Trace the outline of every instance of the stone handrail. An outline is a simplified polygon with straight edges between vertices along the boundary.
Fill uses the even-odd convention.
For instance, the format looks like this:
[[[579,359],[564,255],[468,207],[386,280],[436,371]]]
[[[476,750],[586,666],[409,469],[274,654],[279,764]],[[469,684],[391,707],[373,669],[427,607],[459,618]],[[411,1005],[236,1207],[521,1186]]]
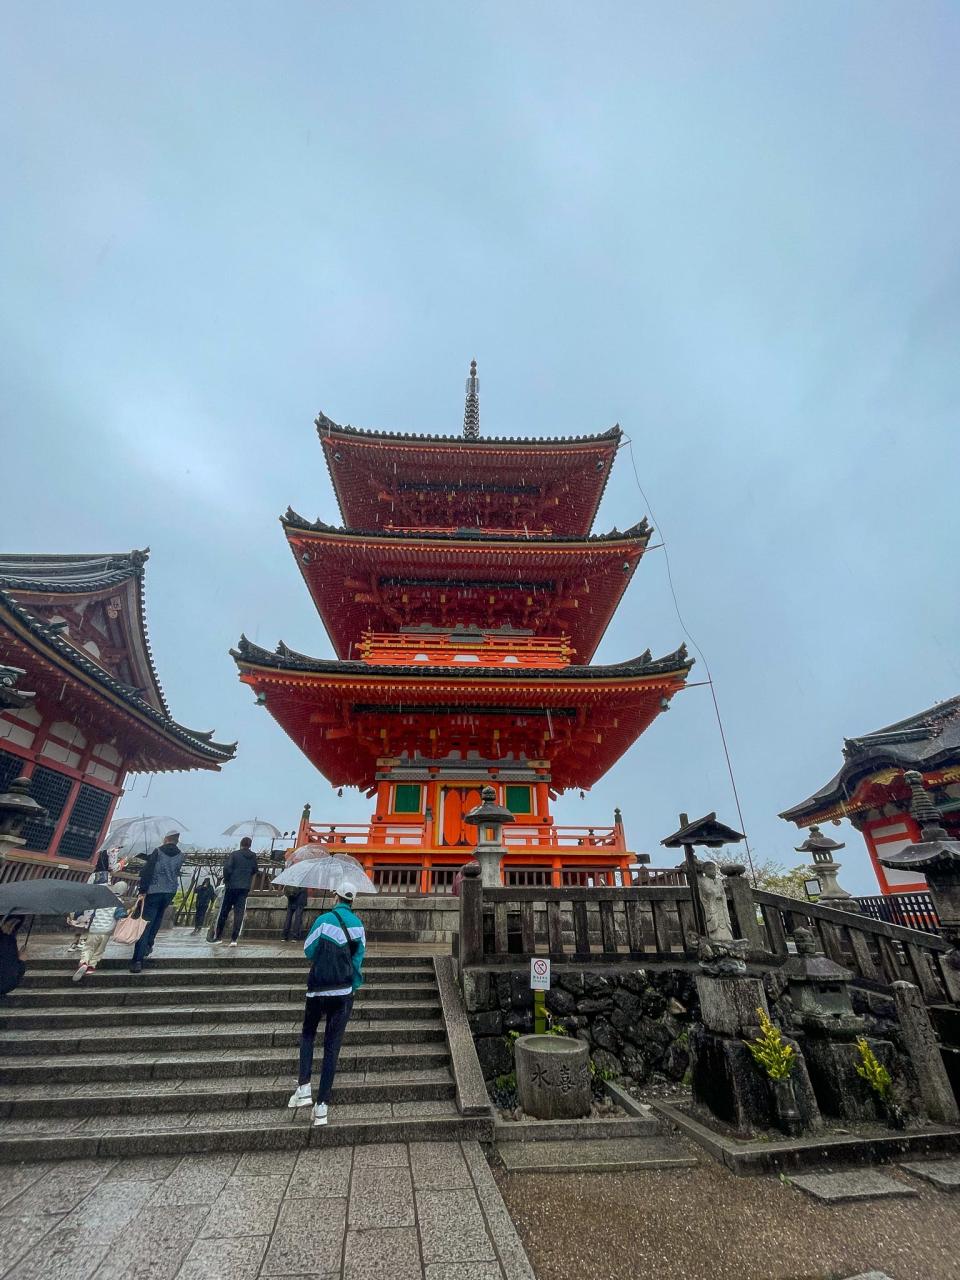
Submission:
[[[520,957],[543,954],[556,962],[587,963],[696,961],[698,943],[690,894],[687,886],[581,887],[519,887],[483,889],[477,875],[466,875],[461,888],[459,949],[461,966],[518,965]],[[724,874],[734,934],[749,943],[749,960],[778,965],[788,953],[788,940],[799,926],[813,930],[827,956],[851,970],[861,983],[882,988],[902,979],[917,984],[928,1002],[958,1003],[956,979],[943,967],[948,945],[941,937],[866,917],[858,913],[753,889],[740,870]]]

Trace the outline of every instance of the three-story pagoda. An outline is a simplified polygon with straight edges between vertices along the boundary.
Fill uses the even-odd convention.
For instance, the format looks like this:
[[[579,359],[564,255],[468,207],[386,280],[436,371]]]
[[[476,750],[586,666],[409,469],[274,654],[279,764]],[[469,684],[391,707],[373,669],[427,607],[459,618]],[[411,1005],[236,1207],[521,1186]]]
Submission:
[[[410,892],[447,891],[476,841],[476,829],[464,820],[487,784],[516,819],[504,832],[509,851],[502,868],[508,884],[610,883],[633,863],[618,811],[612,825],[561,827],[551,816],[551,803],[563,790],[590,788],[617,761],[684,685],[691,664],[684,647],[655,661],[648,651],[628,662],[588,665],[653,533],[645,519],[625,532],[589,533],[620,443],[619,426],[596,436],[550,439],[480,437],[477,364],[471,364],[462,436],[422,436],[352,428],[319,415],[316,424],[344,525],[340,528],[287,511],[282,528],[337,655],[333,660],[311,658],[279,644],[273,653],[242,638],[234,654],[242,680],[333,787],[356,786],[375,799],[372,821],[362,825],[302,821],[299,838],[356,854],[382,888]]]

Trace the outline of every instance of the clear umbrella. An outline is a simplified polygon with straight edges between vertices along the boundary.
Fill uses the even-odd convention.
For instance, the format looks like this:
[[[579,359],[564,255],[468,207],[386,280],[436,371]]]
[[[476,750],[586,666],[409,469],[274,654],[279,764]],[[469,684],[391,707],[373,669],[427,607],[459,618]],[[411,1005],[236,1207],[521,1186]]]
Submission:
[[[165,835],[172,831],[182,832],[189,829],[177,818],[167,815],[141,816],[117,819],[112,823],[107,836],[107,843],[117,845],[129,856],[147,856],[155,847],[161,843]]]
[[[280,837],[283,833],[274,824],[255,818],[248,820],[243,820],[228,827],[222,834],[229,836],[249,836],[253,838],[267,837],[273,839]]]
[[[274,879],[273,884],[281,886],[293,886],[337,893],[376,894],[378,890],[357,859],[345,854],[332,855],[320,852],[314,844],[295,851],[284,870]]]

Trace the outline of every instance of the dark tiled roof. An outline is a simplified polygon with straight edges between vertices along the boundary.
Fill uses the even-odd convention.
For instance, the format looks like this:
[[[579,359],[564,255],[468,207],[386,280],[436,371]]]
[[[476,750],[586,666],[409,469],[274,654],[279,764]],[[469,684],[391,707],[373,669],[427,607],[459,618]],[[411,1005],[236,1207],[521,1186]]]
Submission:
[[[649,650],[629,661],[617,664],[584,666],[574,665],[560,668],[496,667],[471,666],[463,667],[416,665],[377,665],[315,658],[296,652],[280,641],[275,651],[266,650],[241,636],[237,648],[230,651],[236,662],[286,671],[321,674],[360,675],[389,677],[420,676],[446,678],[480,678],[496,681],[556,680],[565,681],[612,679],[661,675],[683,670],[688,672],[694,663],[687,655],[686,645],[654,661]]]
[[[41,644],[103,689],[117,695],[132,709],[151,722],[158,730],[212,761],[224,762],[234,757],[236,745],[214,742],[212,732],[190,730],[174,720],[164,702],[160,711],[144,698],[141,692],[120,681],[59,633],[59,627],[46,625],[15,598],[14,592],[89,592],[124,583],[136,576],[143,624],[142,578],[147,552],[136,551],[126,555],[78,556],[0,555],[0,619],[5,615],[17,622]],[[158,691],[159,686],[144,630],[144,640]]]
[[[46,555],[35,553],[0,553],[0,589],[14,592],[56,594],[86,594],[134,583],[138,616],[136,620],[140,630],[149,674],[159,708],[169,716],[169,710],[154,662],[147,628],[143,589],[144,569],[149,556],[149,548],[123,553]]]
[[[522,529],[507,532],[487,530],[481,527],[457,529],[449,532],[408,532],[401,530],[362,530],[331,525],[318,519],[311,522],[288,506],[287,512],[280,519],[284,528],[312,532],[374,538],[378,540],[391,539],[419,542],[424,540],[451,541],[517,541],[532,545],[556,543],[571,544],[637,540],[648,541],[654,531],[645,517],[624,532],[615,529],[603,534],[581,535],[526,535]]]
[[[884,767],[925,770],[960,761],[960,695],[946,700],[915,715],[862,736],[845,740],[843,749],[844,765],[831,780],[805,800],[780,814],[785,819],[800,822],[807,816],[849,797],[861,779]]]
[[[355,436],[387,442],[416,441],[428,444],[435,443],[462,445],[468,448],[477,449],[489,445],[509,444],[514,445],[532,444],[562,447],[574,444],[602,443],[608,441],[619,441],[622,431],[618,423],[602,433],[564,437],[490,436],[474,438],[465,437],[461,434],[449,435],[396,432],[362,428],[338,424],[321,412],[314,421],[321,438],[331,435]]]

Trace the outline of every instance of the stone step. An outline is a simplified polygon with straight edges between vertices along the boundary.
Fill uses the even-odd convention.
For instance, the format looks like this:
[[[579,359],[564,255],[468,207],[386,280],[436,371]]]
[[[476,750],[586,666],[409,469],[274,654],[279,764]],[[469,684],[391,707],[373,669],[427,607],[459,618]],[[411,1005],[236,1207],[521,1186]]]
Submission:
[[[225,1023],[208,1030],[166,1030],[124,1028],[106,1035],[103,1031],[83,1034],[24,1031],[5,1038],[3,1046],[6,1055],[22,1057],[38,1054],[101,1054],[107,1044],[111,1050],[134,1054],[204,1050],[211,1053],[229,1052],[234,1053],[260,1047],[296,1045],[299,1040],[301,1021],[280,1025],[253,1025]],[[351,1019],[345,1037],[346,1043],[361,1030],[365,1022],[375,1029],[376,1037],[382,1040],[387,1033],[386,1026],[400,1019],[412,1019],[404,1025],[420,1030],[441,1028],[439,1005],[425,1007],[396,1004],[371,1004],[364,1008],[361,1015]]]
[[[281,954],[252,954],[241,945],[235,952],[229,948],[225,953],[219,948],[210,954],[160,956],[157,961],[166,969],[231,969],[256,966],[260,970],[287,968],[296,965],[302,970],[307,963],[300,949],[291,947],[290,953]],[[364,961],[364,971],[388,971],[392,969],[415,969],[433,974],[433,959],[429,956],[407,955],[383,956],[367,950]],[[28,972],[69,969],[71,961],[77,962],[80,953],[67,952],[65,945],[62,956],[48,955],[28,958]],[[100,972],[128,972],[132,952],[127,951],[125,956],[106,956],[97,967]]]
[[[517,1142],[579,1141],[639,1138],[662,1135],[663,1130],[655,1115],[642,1115],[592,1119],[541,1121],[524,1119],[520,1121],[496,1120],[496,1141],[498,1145]]]
[[[179,1052],[156,1056],[113,1053],[62,1054],[47,1056],[0,1057],[0,1098],[36,1086],[46,1089],[59,1083],[72,1089],[97,1081],[108,1087],[126,1082],[162,1082],[164,1088],[177,1081],[215,1080],[219,1078],[277,1076],[292,1069],[296,1054],[295,1046],[258,1048],[244,1053],[232,1053],[227,1057],[207,1051]],[[442,1024],[436,1023],[419,1030],[415,1023],[395,1027],[388,1042],[379,1041],[362,1028],[348,1027],[339,1059],[339,1071],[370,1073],[377,1070],[430,1070],[448,1067],[449,1059]]]
[[[30,1009],[0,1015],[0,1030],[32,1032],[75,1030],[138,1028],[154,1027],[185,1030],[189,1027],[219,1026],[233,1023],[247,1025],[266,1023],[282,1026],[303,1021],[304,1001],[302,997],[294,1003],[268,1003],[261,1006],[243,1004],[191,1006],[173,1005],[139,1005],[79,1007],[53,1011]],[[355,1018],[380,1016],[370,1011],[380,1007],[365,1000],[355,1005]],[[423,1006],[400,1005],[394,1006],[406,1013],[422,1012]]]
[[[182,1080],[129,1082],[119,1088],[98,1087],[90,1083],[79,1089],[69,1088],[60,1094],[54,1087],[39,1097],[34,1090],[0,1096],[0,1116],[11,1135],[17,1133],[17,1122],[52,1117],[126,1117],[150,1123],[167,1112],[228,1111],[285,1107],[296,1082],[296,1063],[292,1055],[286,1063],[286,1072],[262,1080],[255,1077],[231,1077],[201,1081]],[[444,1101],[455,1097],[455,1086],[449,1070],[444,1067],[431,1070],[379,1070],[364,1072],[338,1071],[331,1103],[341,1106],[372,1103]]]
[[[99,965],[96,975],[90,975],[82,981],[84,991],[101,985],[113,989],[161,984],[167,987],[209,985],[214,981],[249,989],[286,984],[295,985],[304,989],[309,967],[305,961],[263,969],[253,964],[170,968],[149,963],[141,974],[130,974],[128,964],[121,968],[105,969]],[[433,982],[433,973],[427,968],[397,968],[365,970],[365,989],[384,985],[428,985]],[[71,980],[78,964],[61,964],[56,968],[33,972],[29,970],[18,987],[17,992],[77,988]]]
[[[672,1141],[661,1137],[643,1137],[621,1138],[612,1137],[599,1139],[509,1142],[498,1144],[497,1152],[508,1172],[546,1173],[551,1172],[624,1172],[681,1168],[697,1165],[698,1160]]]
[[[78,992],[78,984],[68,983],[55,988],[23,992],[19,989],[7,998],[4,1009],[13,1012],[23,1009],[61,1009],[82,1000],[85,1007],[176,1003],[184,999],[184,990],[159,982],[132,983],[126,986],[88,985]],[[236,1003],[240,992],[249,992],[251,1002],[302,1002],[306,994],[303,980],[295,984],[265,984],[247,988],[239,988],[228,983],[211,986],[195,984],[188,989],[191,1007],[202,1004],[212,1005]],[[436,983],[398,984],[383,984],[361,988],[356,997],[357,1005],[373,1001],[436,1003]]]
[[[197,1154],[392,1142],[437,1141],[491,1141],[493,1121],[485,1117],[460,1117],[454,1101],[424,1101],[420,1102],[364,1103],[332,1109],[328,1125],[312,1127],[310,1109],[252,1109],[234,1112],[214,1111],[175,1112],[153,1117],[94,1117],[21,1121],[15,1133],[6,1121],[0,1131],[0,1162],[76,1158]]]

